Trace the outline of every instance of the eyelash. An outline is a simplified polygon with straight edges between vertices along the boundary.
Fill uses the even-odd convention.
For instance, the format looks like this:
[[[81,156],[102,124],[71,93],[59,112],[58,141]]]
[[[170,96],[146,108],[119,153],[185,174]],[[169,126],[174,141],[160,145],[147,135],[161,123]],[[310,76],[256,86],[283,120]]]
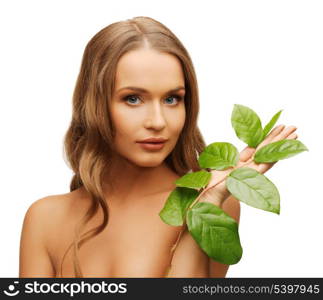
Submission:
[[[128,95],[122,98],[122,100],[128,103],[133,106],[135,106],[138,104],[132,104],[128,102],[127,102],[130,97],[134,97],[141,98],[137,96],[139,95],[133,94],[129,94],[131,95]],[[170,106],[176,106],[179,102],[183,100],[183,97],[175,94],[173,95],[169,95],[166,99],[173,97],[173,98],[177,99],[177,104],[173,105]]]

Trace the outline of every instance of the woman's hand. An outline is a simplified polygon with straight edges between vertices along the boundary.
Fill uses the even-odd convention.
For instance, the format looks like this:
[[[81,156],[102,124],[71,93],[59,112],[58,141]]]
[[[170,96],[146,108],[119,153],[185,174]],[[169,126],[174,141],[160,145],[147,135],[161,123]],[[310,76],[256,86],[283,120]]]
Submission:
[[[263,146],[276,141],[286,139],[296,139],[297,137],[296,133],[294,133],[297,128],[294,126],[285,127],[283,124],[274,128],[263,142],[255,149],[247,146],[240,154],[239,161],[236,167],[221,171],[215,170],[211,171],[212,175],[210,182],[195,201],[205,202],[209,202],[218,206],[222,207],[223,202],[231,195],[226,188],[225,179],[232,170],[244,166],[249,167],[254,169],[261,173],[264,173],[272,167],[275,163],[264,163],[256,164],[253,160],[253,154]],[[187,225],[185,224],[176,242],[171,251],[172,253],[171,268],[168,269],[166,277],[209,277],[210,258],[209,258],[195,241],[187,229]]]
[[[274,128],[262,143],[260,143],[256,149],[247,146],[240,154],[239,160],[237,166],[221,171],[215,170],[211,171],[212,176],[210,181],[203,192],[199,196],[199,202],[210,202],[220,207],[222,207],[223,202],[228,198],[230,194],[226,187],[225,179],[231,171],[242,166],[252,168],[259,172],[263,174],[271,168],[277,162],[271,163],[260,163],[258,164],[253,161],[253,157],[254,153],[262,147],[270,143],[285,139],[297,139],[297,135],[295,132],[297,128],[295,126],[291,126],[285,127],[285,125],[279,125]]]

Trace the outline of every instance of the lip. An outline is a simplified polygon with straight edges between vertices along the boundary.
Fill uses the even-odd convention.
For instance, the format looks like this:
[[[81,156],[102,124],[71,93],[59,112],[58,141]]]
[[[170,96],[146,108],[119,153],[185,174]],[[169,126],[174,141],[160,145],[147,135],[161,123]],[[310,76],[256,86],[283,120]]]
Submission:
[[[136,141],[139,143],[163,143],[167,141],[168,140],[162,137],[157,138],[155,137],[150,137],[152,138],[148,138],[140,141]]]
[[[156,151],[161,150],[164,146],[167,140],[168,139],[166,139],[162,137],[151,137],[137,142],[143,149],[148,150]]]
[[[156,143],[148,143],[138,142],[138,143],[143,149],[148,150],[160,150],[164,147],[165,143],[166,142]]]

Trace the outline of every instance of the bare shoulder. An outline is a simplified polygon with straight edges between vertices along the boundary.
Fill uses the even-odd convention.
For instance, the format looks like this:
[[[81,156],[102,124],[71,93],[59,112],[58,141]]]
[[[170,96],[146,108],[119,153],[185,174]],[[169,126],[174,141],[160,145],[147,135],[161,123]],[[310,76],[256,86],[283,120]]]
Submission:
[[[25,219],[30,220],[37,220],[40,222],[36,222],[40,225],[48,225],[52,222],[54,218],[61,214],[63,214],[68,205],[69,197],[67,197],[67,194],[61,194],[59,195],[52,195],[41,198],[33,202],[29,207],[25,215]]]
[[[55,269],[50,254],[49,254],[47,241],[49,234],[49,230],[55,222],[53,221],[55,218],[55,211],[61,210],[61,207],[58,202],[63,198],[55,196],[50,196],[39,199],[32,203],[26,211],[21,232],[20,243],[19,266],[19,277],[53,277],[55,274]]]
[[[76,215],[80,215],[84,210],[82,207],[82,200],[84,197],[80,190],[75,190],[75,191],[62,194],[50,195],[39,199],[33,202],[29,207],[26,212],[23,223],[23,229],[29,228],[32,233],[39,232],[39,237],[42,237],[43,244],[47,247],[51,242],[51,238],[56,235],[62,229],[61,226],[68,226],[68,222],[74,222]],[[76,198],[78,202],[76,206]]]
[[[65,214],[68,203],[68,199],[65,194],[60,195],[52,195],[41,198],[33,202],[28,208],[25,214],[23,222],[22,233],[22,239],[29,240],[31,236],[37,236],[39,246],[44,247],[47,251],[48,243],[48,239],[52,232],[52,229],[59,224],[60,218]],[[27,244],[30,245],[29,241]]]
[[[33,202],[29,207],[27,211],[26,215],[37,215],[38,217],[47,216],[49,212],[53,212],[57,211],[57,207],[58,208],[65,204],[66,200],[66,194],[62,194],[58,195],[52,195],[41,198]]]
[[[25,219],[30,220],[34,220],[38,225],[43,226],[43,230],[49,229],[53,226],[57,227],[58,222],[63,220],[64,218],[72,216],[72,212],[76,213],[75,212],[82,207],[82,199],[84,199],[83,203],[85,203],[85,197],[83,192],[79,189],[74,191],[63,194],[50,195],[39,199],[32,203],[29,207],[25,215]],[[78,205],[75,205],[75,200],[78,199]]]
[[[64,235],[70,234],[75,221],[74,217],[83,205],[75,206],[75,198],[82,204],[82,199],[80,191],[76,190],[65,194],[50,195],[39,199],[33,202],[26,211],[21,232],[20,244],[19,277],[54,277],[56,273],[56,260],[55,251],[59,250],[58,247],[64,239]]]

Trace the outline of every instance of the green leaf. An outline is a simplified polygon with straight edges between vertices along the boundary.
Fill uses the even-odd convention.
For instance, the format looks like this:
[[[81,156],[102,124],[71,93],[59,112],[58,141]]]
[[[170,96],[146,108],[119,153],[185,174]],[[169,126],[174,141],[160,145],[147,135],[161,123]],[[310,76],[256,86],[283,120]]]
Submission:
[[[216,142],[207,146],[200,155],[198,159],[199,164],[201,168],[209,168],[219,170],[223,170],[229,167],[235,166],[239,158],[239,154],[237,148],[230,143],[222,142]]]
[[[272,212],[279,214],[280,210],[280,196],[278,191],[275,185],[266,177],[262,174],[253,169],[247,167],[243,167],[235,170],[230,173],[226,180],[226,186],[230,193],[239,200],[253,207]]]
[[[282,140],[268,144],[259,149],[255,154],[254,159],[255,163],[260,163],[273,162],[291,157],[296,155],[304,151],[308,151],[307,147],[301,142],[297,140],[290,139]]]
[[[195,172],[189,173],[188,173],[183,176],[175,181],[176,186],[191,188],[202,188],[207,185],[211,178],[211,173],[204,170],[203,170]]]
[[[262,140],[266,139],[265,138],[276,123],[279,118],[282,111],[281,109],[280,111],[275,114],[272,118],[268,124],[267,123],[263,131],[263,135]]]
[[[174,226],[179,226],[183,225],[184,220],[186,212],[186,210],[189,206],[197,197],[199,193],[197,190],[189,188],[181,187],[176,187],[171,193],[167,199],[165,204],[163,208],[159,214],[160,218],[167,224]]]
[[[236,221],[228,215],[221,209],[215,205],[205,202],[199,202],[193,206],[193,208],[188,210],[187,215],[187,223],[189,232],[200,247],[208,256],[214,260],[224,264],[236,264],[242,258],[242,250],[238,230],[238,225]]]
[[[256,148],[261,141],[262,140],[263,132],[260,118],[258,116],[253,110],[245,106],[241,105],[235,104],[232,112],[231,119],[232,127],[234,128],[235,132],[239,139],[243,141],[251,147]]]

